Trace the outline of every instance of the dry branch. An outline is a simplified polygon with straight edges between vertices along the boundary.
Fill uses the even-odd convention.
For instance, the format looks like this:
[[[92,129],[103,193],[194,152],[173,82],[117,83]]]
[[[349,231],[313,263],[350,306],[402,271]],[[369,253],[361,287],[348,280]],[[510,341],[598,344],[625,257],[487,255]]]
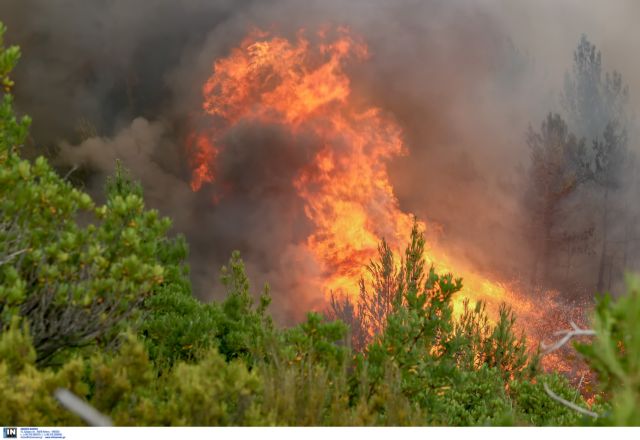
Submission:
[[[562,347],[574,337],[583,336],[595,336],[596,334],[595,330],[589,329],[582,329],[572,321],[570,321],[571,329],[559,331],[554,333],[554,335],[563,337],[554,343],[549,345],[542,343],[540,345],[543,351],[542,356],[546,355]],[[597,413],[588,410],[578,405],[563,398],[552,391],[546,383],[542,383],[545,391],[549,397],[563,405],[577,412],[595,418],[599,417]],[[579,392],[580,387],[585,376],[583,375],[578,386],[577,392]]]
[[[7,255],[6,255],[4,259],[0,260],[0,266],[5,264],[12,260],[14,258],[30,250],[28,249],[30,248],[26,248],[11,253]]]
[[[560,348],[566,344],[570,340],[574,337],[581,336],[596,336],[596,331],[589,329],[582,329],[577,326],[572,320],[570,324],[572,328],[571,330],[565,330],[554,333],[557,336],[564,336],[554,343],[549,345],[542,343],[540,344],[543,351],[543,355],[548,354]]]
[[[60,388],[55,391],[55,396],[61,405],[84,420],[88,425],[97,427],[108,426],[113,426],[112,420],[103,414],[67,389]]]
[[[598,414],[583,408],[578,405],[563,398],[558,395],[552,391],[546,383],[542,383],[544,388],[549,397],[563,405],[567,407],[584,415],[590,416],[594,418],[598,418]]]

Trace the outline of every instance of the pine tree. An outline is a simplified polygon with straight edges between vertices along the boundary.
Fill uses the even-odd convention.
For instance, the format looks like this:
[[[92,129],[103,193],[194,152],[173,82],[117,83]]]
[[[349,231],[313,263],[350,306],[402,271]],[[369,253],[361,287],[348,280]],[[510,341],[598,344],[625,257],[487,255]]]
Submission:
[[[558,114],[549,113],[541,125],[540,131],[535,131],[530,127],[526,140],[530,150],[529,184],[526,196],[527,205],[531,213],[531,239],[534,246],[534,260],[532,270],[532,282],[536,283],[541,279],[544,283],[548,283],[548,268],[554,254],[563,245],[588,236],[588,228],[576,232],[563,222],[563,216],[567,201],[585,180],[587,176],[586,154],[584,140],[579,140],[570,132],[566,123]]]
[[[630,208],[623,200],[618,200],[624,193],[630,182],[631,173],[628,165],[634,161],[627,146],[628,142],[627,135],[629,90],[620,73],[615,71],[603,73],[602,56],[595,46],[583,35],[574,54],[572,74],[567,74],[562,101],[572,127],[579,136],[583,136],[591,147],[587,155],[591,180],[600,191],[598,237],[600,244],[596,288],[599,292],[610,286],[611,281],[605,286],[606,268],[611,274],[613,265],[612,230],[631,231],[629,223],[633,218]],[[624,254],[628,253],[628,243],[630,238],[626,232],[625,237],[619,241],[624,242]]]

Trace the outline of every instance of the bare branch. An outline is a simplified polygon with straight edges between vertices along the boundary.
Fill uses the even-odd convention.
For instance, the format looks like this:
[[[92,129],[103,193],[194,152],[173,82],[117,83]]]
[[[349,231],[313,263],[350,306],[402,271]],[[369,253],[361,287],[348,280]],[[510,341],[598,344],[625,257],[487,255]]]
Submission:
[[[542,343],[540,344],[543,351],[543,355],[548,354],[560,348],[566,344],[570,340],[574,337],[581,336],[595,336],[596,332],[591,329],[582,329],[577,326],[572,320],[570,323],[572,330],[567,330],[559,331],[554,334],[557,336],[564,336],[554,343],[549,345]]]
[[[3,260],[0,260],[0,266],[4,265],[10,261],[14,258],[30,250],[28,249],[30,248],[26,248],[11,253],[6,256]]]
[[[65,408],[78,416],[91,426],[113,426],[113,422],[109,417],[104,415],[92,406],[68,390],[63,388],[58,388],[54,394],[56,398],[60,403]]]
[[[575,395],[573,401],[575,402],[580,393],[580,389],[583,383],[585,376],[584,372],[581,376],[578,386],[577,386]]]
[[[66,173],[63,179],[66,180],[70,177],[70,175],[74,172],[79,168],[77,164],[74,164],[72,168]]]
[[[579,406],[561,397],[552,391],[546,383],[542,383],[544,388],[549,397],[563,405],[567,407],[584,415],[587,415],[597,419],[599,416],[597,413],[590,411]]]

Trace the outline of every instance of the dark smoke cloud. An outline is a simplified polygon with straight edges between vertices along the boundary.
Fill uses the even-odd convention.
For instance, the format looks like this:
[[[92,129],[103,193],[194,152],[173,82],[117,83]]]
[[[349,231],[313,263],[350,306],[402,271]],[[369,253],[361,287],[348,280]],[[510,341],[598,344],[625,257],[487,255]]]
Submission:
[[[199,45],[211,30],[251,2],[242,0],[193,0],[178,2],[171,0],[159,0],[151,2],[120,0],[61,0],[53,2],[46,0],[7,0],[0,5],[0,18],[11,28],[10,39],[22,45],[23,59],[18,70],[20,80],[17,90],[22,106],[31,113],[35,121],[33,131],[37,141],[46,142],[65,137],[77,127],[78,121],[85,120],[94,125],[99,134],[111,135],[120,126],[129,124],[133,117],[142,116],[157,118],[172,97],[165,75],[177,66],[185,48]]]
[[[143,184],[149,204],[175,219],[175,229],[188,235],[195,289],[200,298],[220,297],[215,274],[234,248],[241,250],[251,274],[258,283],[271,282],[275,305],[281,319],[292,317],[301,306],[321,308],[321,295],[305,281],[316,276],[319,270],[301,245],[310,229],[291,183],[292,177],[311,157],[317,146],[312,137],[294,138],[279,126],[258,127],[248,122],[233,132],[218,163],[221,184],[195,194],[188,187],[189,172],[184,151],[185,121],[200,108],[200,86],[211,73],[212,60],[229,53],[252,25],[293,36],[300,26],[313,31],[324,24],[347,24],[370,46],[372,58],[351,70],[356,97],[383,109],[402,126],[410,155],[391,161],[389,170],[403,209],[443,226],[441,240],[453,253],[481,270],[516,278],[526,271],[530,252],[523,244],[523,216],[520,197],[528,156],[523,136],[530,122],[537,126],[548,110],[559,110],[557,96],[580,34],[587,32],[607,57],[608,65],[622,71],[627,79],[640,78],[640,66],[631,55],[638,52],[634,19],[639,9],[637,2],[558,1],[523,2],[499,1],[341,1],[135,0],[4,0],[0,5],[0,18],[9,28],[8,40],[22,45],[23,59],[16,74],[18,107],[34,117],[33,144],[59,148],[55,161],[61,165],[82,164],[95,171],[85,185],[97,195],[118,157]],[[226,193],[215,206],[211,199]]]

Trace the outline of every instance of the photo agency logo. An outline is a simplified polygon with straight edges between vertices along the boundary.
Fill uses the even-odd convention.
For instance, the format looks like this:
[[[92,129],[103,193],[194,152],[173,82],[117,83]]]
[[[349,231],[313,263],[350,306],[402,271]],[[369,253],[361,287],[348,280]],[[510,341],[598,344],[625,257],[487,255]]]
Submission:
[[[17,438],[17,428],[13,427],[9,427],[7,428],[3,428],[3,438]]]

